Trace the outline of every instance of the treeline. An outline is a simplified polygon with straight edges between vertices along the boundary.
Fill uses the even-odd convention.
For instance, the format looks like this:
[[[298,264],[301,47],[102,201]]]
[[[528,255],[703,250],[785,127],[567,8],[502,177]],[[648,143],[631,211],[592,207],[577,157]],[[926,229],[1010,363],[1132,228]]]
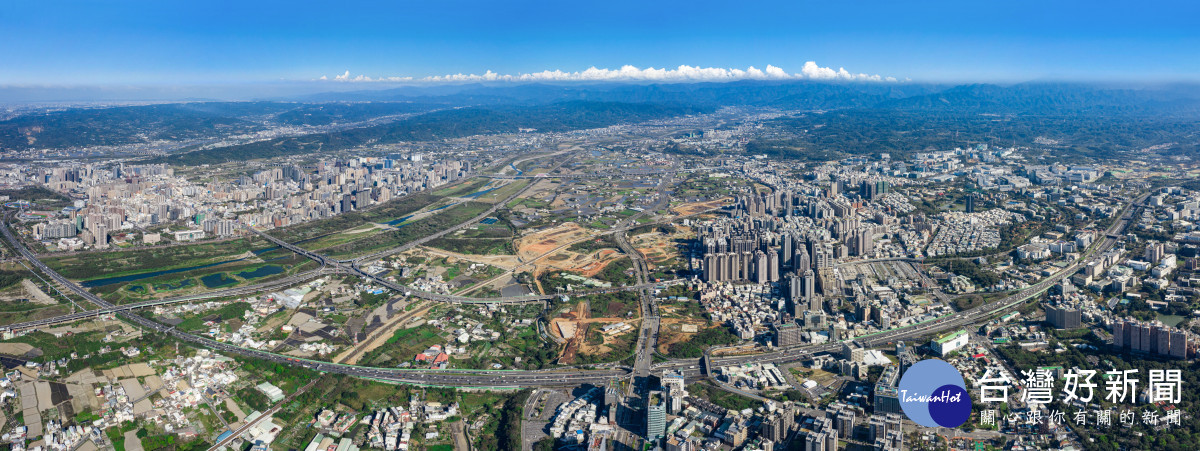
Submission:
[[[461,254],[478,255],[510,255],[516,253],[511,239],[465,238],[440,238],[426,243],[429,246]]]
[[[336,123],[358,122],[385,116],[428,111],[437,107],[432,105],[407,102],[372,102],[370,103],[333,103],[303,104],[295,109],[281,113],[275,116],[275,122],[282,124],[315,126],[328,125]]]
[[[33,202],[42,202],[35,206],[42,208],[59,208],[71,205],[72,199],[62,194],[47,188],[40,185],[31,185],[16,189],[0,189],[0,196],[6,196],[12,201],[23,200]],[[44,204],[47,200],[51,201],[49,205]]]
[[[593,278],[612,283],[613,286],[628,286],[635,285],[637,281],[636,275],[631,273],[633,266],[633,261],[628,258],[622,258],[612,262],[607,265],[598,273]]]
[[[997,274],[984,268],[973,261],[956,259],[950,259],[935,263],[942,267],[947,271],[968,278],[978,287],[990,287],[1002,281],[1001,277]]]
[[[673,358],[695,358],[703,356],[706,349],[710,347],[728,345],[736,343],[740,340],[735,336],[725,327],[721,326],[718,327],[705,329],[693,335],[689,340],[673,343],[668,346],[668,352],[667,356]]]
[[[203,326],[204,322],[209,319],[221,323],[230,320],[242,318],[245,312],[251,308],[248,302],[236,302],[221,307],[215,312],[207,314],[201,314],[187,319],[177,325],[177,328],[181,330],[195,330]]]
[[[21,282],[21,280],[29,276],[29,273],[22,271],[4,270],[0,270],[0,289],[8,288]]]
[[[590,254],[602,249],[617,249],[618,245],[615,239],[611,234],[608,234],[576,243],[568,247],[568,251],[584,254]]]

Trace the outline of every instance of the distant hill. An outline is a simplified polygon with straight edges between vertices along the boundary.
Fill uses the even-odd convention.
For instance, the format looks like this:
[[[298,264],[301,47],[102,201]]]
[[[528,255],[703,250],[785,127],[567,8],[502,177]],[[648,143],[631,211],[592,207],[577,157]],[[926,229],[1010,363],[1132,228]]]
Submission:
[[[1016,113],[1031,114],[1110,114],[1161,115],[1195,115],[1200,113],[1200,90],[1193,87],[1174,87],[1136,89],[1065,83],[1027,83],[1010,86],[979,84],[957,86],[939,92],[884,101],[874,106],[876,109],[914,111]]]
[[[571,101],[535,106],[470,107],[436,111],[393,123],[341,131],[275,139],[235,146],[195,151],[158,158],[154,161],[183,165],[206,164],[309,153],[319,151],[333,151],[371,144],[452,138],[488,133],[518,132],[519,128],[531,128],[549,132],[602,127],[616,124],[642,122],[655,119],[710,112],[712,108],[672,105],[607,102]]]
[[[446,87],[417,88],[411,87],[381,90],[328,93],[302,98],[307,100],[406,101],[452,105],[533,105],[577,100],[586,101],[607,101],[629,103],[666,103],[714,106],[769,106],[783,108],[827,109],[870,106],[886,100],[933,93],[939,89],[938,85],[915,84],[851,83],[832,83],[797,81],[738,81],[719,83],[627,84],[619,83],[597,84],[569,84],[563,85],[535,84],[490,86],[482,85],[464,85],[452,90]]]
[[[834,143],[855,135],[865,137],[894,132],[898,136],[928,135],[926,128],[942,130],[981,115],[1022,116],[1020,130],[1000,134],[1018,142],[1027,134],[1063,135],[1055,129],[1077,121],[1111,134],[1126,128],[1118,123],[1130,118],[1152,122],[1166,136],[1200,117],[1200,85],[1125,86],[1079,83],[970,84],[957,86],[917,83],[778,81],[748,80],[724,83],[482,84],[416,86],[388,89],[324,93],[274,101],[238,102],[200,102],[103,108],[81,108],[20,116],[0,122],[0,149],[58,148],[225,136],[276,126],[321,126],[356,123],[403,114],[417,115],[401,122],[275,140],[232,147],[236,152],[217,149],[166,158],[173,162],[218,162],[241,157],[236,151],[261,156],[347,148],[377,142],[392,142],[462,136],[471,134],[513,131],[520,127],[554,131],[603,126],[713,110],[727,105],[811,112],[838,112],[852,116],[852,126],[825,128],[825,135],[840,129],[840,134],[816,141]],[[858,143],[897,150],[941,144],[865,139]],[[936,141],[940,143],[957,139],[953,133]],[[979,136],[980,141],[997,137],[998,132]],[[1195,141],[1186,134],[1175,137],[1182,142]],[[878,127],[882,130],[861,130],[856,126]],[[1147,136],[1130,141],[1151,142]],[[981,124],[978,130],[995,128]],[[1046,118],[1039,127],[1037,118]]]
[[[1079,83],[1026,83],[1010,85],[983,84],[949,85],[909,83],[781,81],[759,81],[749,80],[723,83],[623,84],[616,83],[587,85],[572,84],[476,85],[422,88],[416,87],[320,94],[312,97],[324,100],[387,101],[408,101],[448,105],[541,104],[574,100],[686,104],[712,106],[749,106],[820,110],[859,108],[913,111],[1023,113],[1166,114],[1194,114],[1200,111],[1200,85],[1167,85],[1136,87]]]
[[[223,134],[244,132],[258,129],[259,125],[236,118],[190,108],[185,103],[93,109],[76,109],[42,114],[22,116],[0,122],[0,148],[9,149],[44,148],[127,144],[161,139],[180,140]]]
[[[358,122],[392,115],[430,111],[439,106],[406,102],[376,102],[374,103],[335,103],[305,104],[277,115],[273,118],[275,123],[290,125],[307,125],[314,126]]]
[[[400,114],[425,112],[443,106],[397,102],[347,103],[341,102],[325,103],[265,102],[197,102],[101,108],[79,108],[20,116],[0,122],[0,149],[60,148],[140,143],[158,140],[181,140],[223,136],[260,130],[270,125],[317,126],[357,122]]]

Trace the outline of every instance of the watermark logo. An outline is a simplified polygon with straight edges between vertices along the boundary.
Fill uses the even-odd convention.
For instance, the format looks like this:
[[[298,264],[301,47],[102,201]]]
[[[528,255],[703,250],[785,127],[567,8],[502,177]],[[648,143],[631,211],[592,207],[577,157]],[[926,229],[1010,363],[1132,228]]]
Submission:
[[[952,428],[960,426],[969,419],[972,404],[961,373],[947,362],[936,359],[926,359],[915,364],[905,371],[899,383],[900,406],[907,417],[917,424],[928,427],[943,427]]]

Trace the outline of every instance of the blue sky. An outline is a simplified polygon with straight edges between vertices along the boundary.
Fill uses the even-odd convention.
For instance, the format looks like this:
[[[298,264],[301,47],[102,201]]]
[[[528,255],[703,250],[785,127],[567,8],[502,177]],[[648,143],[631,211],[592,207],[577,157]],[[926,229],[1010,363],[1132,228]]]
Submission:
[[[421,77],[490,71],[508,75],[548,70],[579,71],[592,67],[617,69],[624,65],[676,68],[681,65],[743,69],[773,65],[795,74],[809,61],[835,69],[921,81],[1018,81],[1048,79],[1146,81],[1200,81],[1200,6],[1197,2],[937,1],[743,2],[667,1],[541,2],[459,1],[411,2],[398,0],[374,2],[120,1],[6,1],[0,10],[0,85],[210,84],[308,80],[345,73],[375,77]]]

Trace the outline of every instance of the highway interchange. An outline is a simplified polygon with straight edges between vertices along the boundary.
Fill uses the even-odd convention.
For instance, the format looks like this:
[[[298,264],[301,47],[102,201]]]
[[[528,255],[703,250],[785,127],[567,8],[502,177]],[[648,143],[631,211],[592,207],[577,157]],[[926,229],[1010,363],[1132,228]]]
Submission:
[[[239,355],[326,372],[391,382],[438,386],[487,387],[497,388],[578,385],[587,383],[602,385],[612,378],[626,377],[635,373],[642,377],[652,371],[676,370],[691,378],[702,375],[702,359],[675,359],[653,365],[649,364],[658,332],[654,305],[647,290],[657,285],[645,281],[645,266],[636,250],[629,254],[634,257],[639,281],[637,285],[592,291],[597,292],[638,290],[646,317],[638,342],[635,368],[598,364],[595,369],[569,368],[531,371],[515,370],[428,370],[366,367],[302,359],[231,345],[182,331],[130,312],[134,309],[155,305],[237,295],[264,289],[262,285],[192,296],[118,306],[110,303],[62,276],[39,260],[11,231],[6,219],[0,222],[0,231],[15,250],[36,269],[67,289],[100,308],[51,319],[5,326],[9,330],[41,327],[45,325],[88,318],[111,313],[152,333],[163,333],[182,341],[224,353]],[[914,338],[979,323],[1016,308],[1078,270],[1093,256],[1109,250],[1119,241],[1115,238],[1127,228],[1136,208],[1148,195],[1143,195],[1128,206],[1106,232],[1104,238],[1096,243],[1075,262],[1051,276],[1002,300],[921,323],[857,338],[856,342],[865,347]],[[352,273],[406,294],[439,302],[475,302],[514,303],[548,300],[558,295],[525,296],[501,298],[469,298],[418,291],[389,282],[358,267],[359,259],[346,261],[333,259],[282,241],[251,228],[255,232],[283,247],[318,262],[321,268],[270,283],[272,287],[295,283],[311,276],[332,272]],[[841,348],[840,341],[795,347],[760,354],[712,358],[712,366],[724,366],[754,362],[786,363],[801,360],[813,354],[835,352]],[[495,206],[501,206],[522,193],[524,188]],[[456,230],[481,218],[474,218],[450,230]],[[631,220],[622,227],[621,233],[637,223]],[[628,244],[619,232],[618,241],[624,249]],[[485,217],[495,211],[494,207],[481,215]],[[659,194],[666,182],[660,184]]]

